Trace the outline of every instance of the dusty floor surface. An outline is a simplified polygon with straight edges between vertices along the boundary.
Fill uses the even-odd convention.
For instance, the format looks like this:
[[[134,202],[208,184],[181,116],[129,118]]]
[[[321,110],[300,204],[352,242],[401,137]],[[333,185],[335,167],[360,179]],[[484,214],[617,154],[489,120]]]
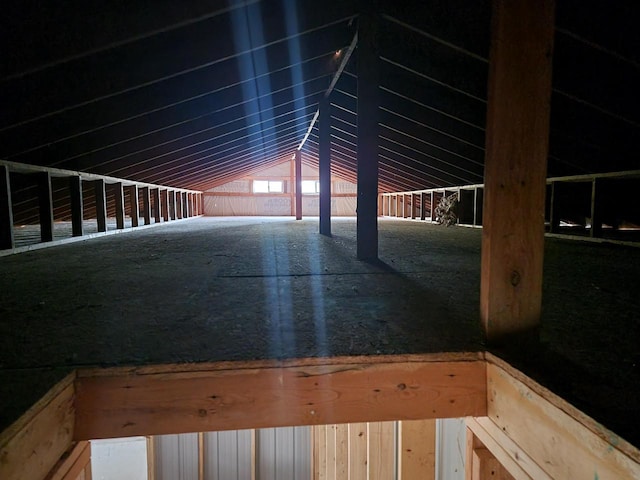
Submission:
[[[319,236],[316,218],[297,222],[288,218],[201,218],[140,231],[0,258],[0,428],[4,427],[48,389],[55,380],[77,366],[116,365],[348,355],[360,355],[484,350],[479,324],[480,230],[383,219],[379,223],[380,263],[370,264],[356,260],[355,219],[333,219],[333,237]],[[631,442],[639,446],[640,406],[640,249],[546,239],[542,342],[528,347],[497,352]]]

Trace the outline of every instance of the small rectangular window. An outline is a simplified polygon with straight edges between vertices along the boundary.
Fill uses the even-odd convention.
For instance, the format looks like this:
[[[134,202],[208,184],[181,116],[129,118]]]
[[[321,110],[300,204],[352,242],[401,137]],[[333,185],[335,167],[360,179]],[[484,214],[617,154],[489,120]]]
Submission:
[[[311,180],[304,180],[302,181],[301,192],[304,194],[313,194],[318,193],[318,182]]]
[[[283,193],[283,181],[253,180],[253,193]]]

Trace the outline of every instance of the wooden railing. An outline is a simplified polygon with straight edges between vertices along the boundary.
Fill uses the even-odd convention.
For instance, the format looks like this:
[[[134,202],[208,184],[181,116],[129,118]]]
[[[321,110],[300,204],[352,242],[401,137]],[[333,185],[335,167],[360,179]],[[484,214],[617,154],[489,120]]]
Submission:
[[[15,249],[14,211],[23,207],[14,204],[11,181],[12,175],[29,175],[37,190],[37,207],[34,216],[40,228],[40,242],[52,242],[54,237],[54,198],[51,179],[66,179],[64,195],[60,196],[64,205],[63,211],[69,212],[72,238],[85,236],[85,221],[92,218],[97,224],[97,233],[107,233],[107,215],[112,212],[115,219],[115,228],[122,231],[125,227],[125,217],[129,217],[127,222],[132,228],[174,220],[198,216],[203,213],[202,200],[202,192],[188,189],[134,181],[125,179],[82,172],[37,166],[5,161],[0,161],[0,250]]]
[[[640,204],[637,200],[637,193],[640,188],[640,170],[547,178],[547,199],[545,211],[545,221],[548,233],[552,234],[636,242],[640,240]],[[379,216],[437,222],[435,210],[442,198],[454,195],[458,196],[457,211],[457,225],[482,227],[484,184],[475,184],[422,190],[384,193],[379,195]]]

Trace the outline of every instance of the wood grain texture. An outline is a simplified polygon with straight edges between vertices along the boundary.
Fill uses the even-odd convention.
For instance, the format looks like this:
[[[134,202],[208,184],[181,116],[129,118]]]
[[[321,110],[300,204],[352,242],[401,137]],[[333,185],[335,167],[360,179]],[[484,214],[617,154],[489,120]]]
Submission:
[[[425,362],[413,361],[393,363],[356,363],[258,368],[244,368],[232,369],[144,375],[128,374],[112,376],[79,376],[76,384],[77,398],[77,416],[76,439],[86,439],[218,430],[407,419],[442,418],[485,415],[486,409],[486,386],[485,367],[482,361]]]
[[[489,363],[487,367],[488,395],[488,417],[539,466],[552,478],[596,478],[600,480],[625,478],[640,479],[640,464],[637,460],[637,454],[631,457],[617,446],[621,443],[626,451],[633,449],[627,443],[602,427],[598,428],[606,435],[599,435],[590,429],[596,425],[581,423],[579,415],[573,415],[559,407],[565,404],[553,394],[541,387],[531,388],[532,381],[525,383],[497,365]]]
[[[368,480],[368,459],[367,455],[368,449],[368,427],[367,423],[354,423],[349,425],[349,480]]]
[[[368,452],[369,475],[368,480],[383,480],[395,478],[396,469],[395,460],[395,428],[396,422],[371,422],[368,426]]]
[[[472,480],[513,480],[514,478],[486,448],[474,449],[472,456]]]
[[[488,95],[483,220],[481,288],[481,317],[486,337],[489,341],[498,342],[506,336],[530,331],[539,325],[541,307],[546,171],[548,150],[551,83],[551,59],[554,30],[554,0],[494,0]]]
[[[436,420],[404,421],[400,422],[398,447],[399,453],[399,473],[398,478],[401,480],[409,480],[419,478],[425,480],[434,480],[436,472],[435,464],[436,460]]]
[[[336,461],[335,478],[338,480],[348,480],[349,478],[348,474],[349,468],[349,433],[348,424],[337,424],[335,427],[335,451]]]
[[[11,426],[0,435],[0,478],[4,480],[39,480],[45,477],[52,469],[61,457],[71,446],[75,421],[74,408],[74,375],[71,374],[64,379]]]

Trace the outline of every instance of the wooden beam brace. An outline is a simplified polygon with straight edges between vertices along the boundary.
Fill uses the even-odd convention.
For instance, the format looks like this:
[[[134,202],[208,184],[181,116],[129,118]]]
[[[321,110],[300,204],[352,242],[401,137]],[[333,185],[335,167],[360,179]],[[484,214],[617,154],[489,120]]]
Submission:
[[[359,46],[357,68],[357,190],[358,194],[357,205],[357,259],[372,261],[378,260],[378,241],[377,208],[379,158],[379,44],[377,2],[362,2],[358,25]]]
[[[120,182],[116,182],[118,183],[113,184],[115,200],[115,204],[116,226],[117,229],[124,229],[125,225],[125,216],[124,193],[123,184]]]
[[[95,203],[97,226],[98,232],[107,232],[107,216],[106,187],[104,179],[99,179],[94,181]]]
[[[190,371],[179,365],[79,372],[76,401],[77,417],[75,436],[77,440],[141,435],[251,428],[408,419],[440,418],[483,415],[486,411],[486,385],[483,361],[467,356],[460,360],[446,360],[452,356],[442,355],[407,357],[402,362],[392,357],[353,357],[284,362],[250,362],[197,365]]]
[[[74,374],[71,374],[60,382],[39,401],[6,430],[0,433],[0,478],[4,480],[41,480],[51,471],[62,456],[71,446],[75,420],[74,403]]]
[[[551,63],[554,29],[554,0],[494,0],[487,117],[484,211],[482,247],[481,294],[481,318],[486,339],[492,343],[506,343],[511,336],[536,337],[540,321],[544,232],[544,210],[549,132],[549,119],[551,88]]]
[[[319,110],[320,114],[319,131],[319,170],[320,192],[319,216],[320,228],[320,234],[331,236],[331,142],[330,133],[331,129],[330,110],[330,102],[329,98],[324,98],[320,103]]]
[[[139,203],[138,188],[135,184],[129,187],[129,197],[131,224],[132,227],[139,227]]]
[[[49,172],[40,172],[35,174],[37,179],[39,204],[39,217],[41,232],[41,241],[44,242],[52,241],[53,239],[54,218],[53,209],[52,190],[51,177]]]
[[[145,226],[151,224],[151,187],[142,187],[141,191],[143,203],[143,215]]]
[[[0,249],[9,249],[14,248],[15,244],[13,225],[13,219],[12,202],[10,182],[10,177],[8,167],[0,164]]]
[[[501,443],[532,478],[545,478],[536,470],[527,470],[527,464],[519,460],[519,452],[523,452],[551,478],[592,478],[607,479],[640,478],[640,452],[627,442],[582,413],[574,407],[495,356],[487,354],[488,417],[495,427],[479,418],[479,421],[488,432]],[[510,441],[499,438],[501,431]]]
[[[294,156],[295,180],[295,212],[296,220],[302,220],[302,170],[301,151],[296,149]]]
[[[72,236],[83,236],[83,195],[82,180],[80,176],[69,177],[69,187],[72,222]]]

